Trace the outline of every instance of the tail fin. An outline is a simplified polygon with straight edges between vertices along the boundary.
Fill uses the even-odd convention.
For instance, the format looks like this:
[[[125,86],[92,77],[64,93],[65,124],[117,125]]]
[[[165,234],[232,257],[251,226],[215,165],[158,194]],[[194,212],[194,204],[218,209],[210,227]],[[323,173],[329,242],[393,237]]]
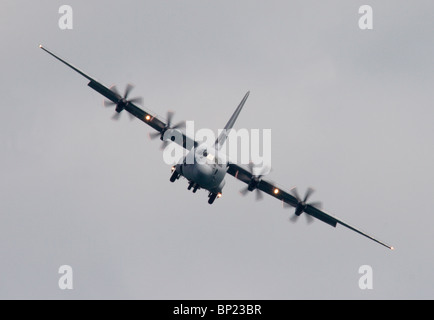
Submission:
[[[216,149],[220,149],[221,147],[225,142],[231,129],[232,129],[242,109],[250,94],[250,90],[244,97],[243,99],[229,120],[224,129],[216,141],[215,144]]]

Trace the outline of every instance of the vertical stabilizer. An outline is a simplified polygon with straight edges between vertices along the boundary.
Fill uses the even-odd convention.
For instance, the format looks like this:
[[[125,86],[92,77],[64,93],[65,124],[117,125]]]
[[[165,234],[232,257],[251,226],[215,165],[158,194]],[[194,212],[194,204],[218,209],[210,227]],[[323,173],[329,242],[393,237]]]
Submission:
[[[224,129],[216,141],[215,144],[216,149],[220,149],[221,147],[225,142],[231,129],[232,129],[242,109],[250,94],[250,90],[249,92],[247,92],[243,99],[229,120]]]

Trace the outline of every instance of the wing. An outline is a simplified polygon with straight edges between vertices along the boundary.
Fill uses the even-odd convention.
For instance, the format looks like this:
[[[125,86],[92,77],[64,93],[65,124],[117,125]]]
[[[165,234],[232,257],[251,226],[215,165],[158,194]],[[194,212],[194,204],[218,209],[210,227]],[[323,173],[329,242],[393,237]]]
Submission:
[[[74,66],[54,54],[41,45],[40,48],[78,73],[89,80],[88,86],[101,94],[111,101],[116,104],[121,103],[122,97],[116,92]],[[125,110],[163,135],[167,131],[168,127],[166,123],[150,112],[143,110],[131,101],[123,105]],[[378,243],[388,248],[394,250],[392,247],[378,240],[364,232],[325,212],[307,204],[303,211],[308,214],[334,227],[340,224]],[[298,206],[298,200],[287,191],[280,188],[276,185],[270,182],[261,179],[256,188],[272,196],[277,199],[294,207]],[[228,173],[247,184],[251,182],[253,175],[247,170],[235,164],[230,163],[228,166]],[[174,141],[186,149],[190,150],[198,145],[195,141],[179,131],[173,133],[176,138]],[[181,134],[181,139],[177,136]]]
[[[122,101],[122,97],[116,92],[71,64],[62,59],[41,45],[39,47],[46,52],[72,69],[90,81],[87,85],[114,103],[117,104]],[[157,131],[162,135],[168,130],[168,126],[165,122],[154,115],[151,112],[145,111],[138,107],[135,103],[129,101],[125,104],[123,109],[131,114]],[[178,130],[173,130],[173,141],[177,143],[189,151],[198,144],[192,139],[188,137],[183,133]]]
[[[324,222],[333,227],[335,227],[339,224],[352,230],[376,242],[389,249],[394,250],[394,248],[386,243],[382,242],[359,229],[330,214],[311,205],[306,205],[303,212],[315,218]],[[284,190],[275,184],[264,180],[260,180],[256,188],[283,202],[295,208],[300,204],[297,198],[290,194],[289,191]],[[228,163],[228,173],[244,183],[249,184],[254,177],[250,171],[238,165],[232,163]]]

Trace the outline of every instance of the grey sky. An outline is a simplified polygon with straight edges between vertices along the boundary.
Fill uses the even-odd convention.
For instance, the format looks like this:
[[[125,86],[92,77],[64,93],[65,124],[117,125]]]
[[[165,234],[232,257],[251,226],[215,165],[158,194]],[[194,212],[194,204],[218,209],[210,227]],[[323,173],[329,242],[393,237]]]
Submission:
[[[433,102],[434,64],[432,1],[369,1],[374,10],[374,31],[360,31],[358,9],[365,1],[68,1],[74,10],[74,30],[63,31],[58,28],[58,9],[64,1],[2,1],[0,10],[2,114],[0,121],[0,298],[12,298],[267,299],[324,298],[375,299],[434,298],[433,214],[434,202]],[[107,84],[117,84],[121,90],[130,82],[136,85],[133,95],[143,95],[146,107],[163,116],[167,110],[176,110],[176,120],[195,120],[196,127],[222,128],[247,90],[252,93],[235,127],[272,129],[272,172],[268,178],[287,187],[297,185],[301,193],[311,185],[317,190],[312,199],[322,201],[326,210],[397,247],[394,253],[344,228],[334,229],[318,221],[308,227],[302,218],[296,226],[288,222],[293,210],[284,210],[279,202],[267,197],[256,203],[252,194],[243,199],[237,192],[244,186],[228,176],[224,197],[209,207],[205,192],[189,193],[186,182],[169,183],[170,169],[163,161],[158,142],[146,139],[150,128],[125,116],[117,123],[111,121],[112,111],[102,108],[102,97],[86,86],[87,81],[37,48],[40,43]],[[59,291],[57,269],[66,263],[74,269],[74,291]],[[374,272],[374,291],[361,291],[358,286],[360,265],[372,265]]]

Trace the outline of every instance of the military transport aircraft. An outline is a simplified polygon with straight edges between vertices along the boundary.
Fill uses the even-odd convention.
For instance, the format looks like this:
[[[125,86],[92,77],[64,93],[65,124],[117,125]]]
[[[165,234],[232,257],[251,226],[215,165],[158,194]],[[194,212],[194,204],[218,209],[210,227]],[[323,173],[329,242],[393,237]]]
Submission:
[[[39,47],[52,56],[77,72],[89,81],[88,86],[101,94],[108,99],[105,103],[106,106],[114,106],[116,111],[114,118],[118,119],[122,111],[127,111],[131,117],[137,118],[156,130],[154,137],[159,137],[166,146],[172,140],[188,151],[184,160],[172,168],[171,182],[175,182],[182,176],[189,180],[188,189],[196,192],[199,188],[209,191],[208,200],[209,204],[213,204],[216,199],[221,197],[227,173],[248,185],[242,193],[246,194],[255,190],[259,197],[263,192],[282,202],[285,207],[295,207],[295,214],[290,220],[294,222],[304,213],[307,219],[311,221],[315,218],[333,227],[339,224],[352,230],[392,250],[393,247],[348,224],[342,220],[323,211],[319,202],[307,202],[314,190],[309,188],[304,197],[301,197],[295,188],[285,191],[273,183],[263,179],[263,174],[255,174],[253,165],[247,168],[230,161],[220,161],[222,156],[218,151],[227,139],[228,133],[232,128],[249,96],[249,91],[244,97],[213,146],[202,144],[183,134],[179,129],[183,128],[183,123],[172,125],[173,113],[169,112],[167,116],[166,122],[154,115],[136,106],[141,103],[141,98],[127,99],[133,87],[128,85],[123,96],[118,91],[115,87],[110,88],[59,57],[41,45]],[[187,162],[186,158],[193,158],[197,161]],[[214,160],[212,161],[198,161],[205,158]],[[178,139],[174,138],[178,135]]]

